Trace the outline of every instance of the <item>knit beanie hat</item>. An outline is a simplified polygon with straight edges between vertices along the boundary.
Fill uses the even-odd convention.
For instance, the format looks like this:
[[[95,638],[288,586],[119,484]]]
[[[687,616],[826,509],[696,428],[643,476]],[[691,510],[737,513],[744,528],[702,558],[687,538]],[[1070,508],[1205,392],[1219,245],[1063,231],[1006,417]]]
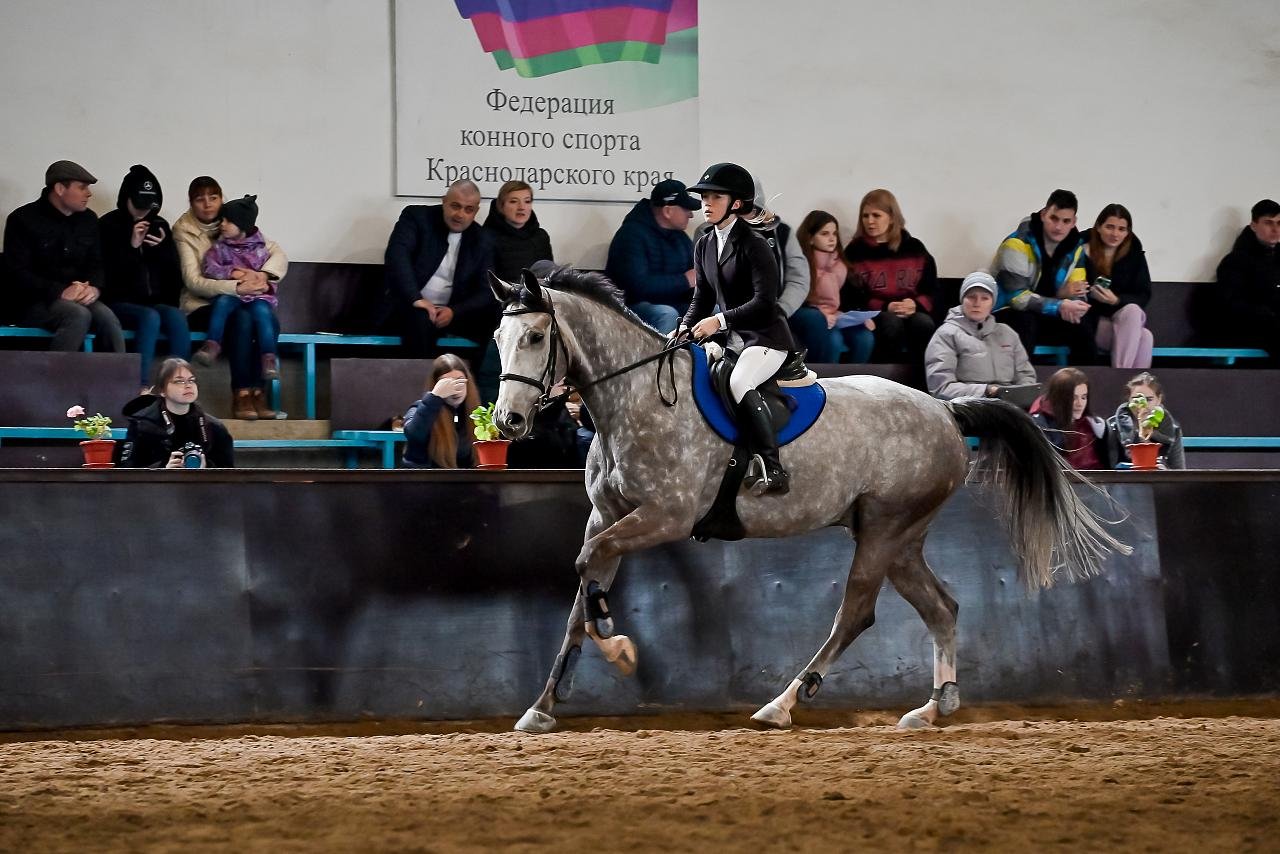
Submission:
[[[965,277],[960,288],[960,298],[963,299],[967,291],[976,288],[981,288],[989,292],[994,299],[998,292],[998,286],[995,280],[988,272],[982,271],[976,271]]]
[[[162,205],[163,198],[161,188],[157,178],[146,166],[138,164],[131,167],[128,173],[122,181],[117,202],[119,209],[125,209],[126,200],[132,203],[136,209],[146,212],[158,211]]]
[[[256,221],[258,214],[258,207],[256,203],[257,195],[247,195],[242,198],[226,202],[221,209],[220,216],[234,224],[246,235],[252,234],[256,227]]]

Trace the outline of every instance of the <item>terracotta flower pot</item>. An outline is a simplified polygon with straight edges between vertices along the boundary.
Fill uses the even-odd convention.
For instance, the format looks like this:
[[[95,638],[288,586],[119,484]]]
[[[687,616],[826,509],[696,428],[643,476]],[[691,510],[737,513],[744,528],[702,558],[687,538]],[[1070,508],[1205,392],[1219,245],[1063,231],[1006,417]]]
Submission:
[[[1152,470],[1157,469],[1157,461],[1160,444],[1152,442],[1141,442],[1127,445],[1133,469]]]
[[[510,440],[503,439],[475,441],[472,446],[476,454],[477,468],[484,469],[506,469],[508,451]]]
[[[113,457],[115,441],[108,439],[94,439],[80,442],[83,452],[85,461],[83,466],[89,468],[108,468],[114,466]]]

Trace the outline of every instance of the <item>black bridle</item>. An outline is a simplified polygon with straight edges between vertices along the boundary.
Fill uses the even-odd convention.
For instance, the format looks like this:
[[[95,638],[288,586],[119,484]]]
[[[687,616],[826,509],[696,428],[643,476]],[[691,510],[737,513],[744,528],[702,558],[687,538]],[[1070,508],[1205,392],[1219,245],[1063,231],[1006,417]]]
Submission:
[[[502,312],[503,317],[534,313],[547,313],[551,319],[549,334],[549,349],[547,362],[543,370],[537,378],[511,373],[500,373],[500,381],[510,380],[530,385],[538,389],[540,394],[535,406],[538,411],[564,399],[576,392],[580,393],[592,387],[652,362],[662,360],[659,364],[655,384],[659,397],[667,407],[674,406],[679,399],[674,377],[674,353],[688,344],[689,336],[685,331],[667,342],[660,351],[577,387],[568,387],[560,393],[554,396],[549,393],[555,382],[558,350],[563,347],[556,314],[550,300],[544,297],[546,308],[538,308],[516,305],[504,308]],[[672,396],[669,400],[663,392],[661,380],[664,363],[667,368]],[[564,355],[568,361],[568,352],[566,347]]]

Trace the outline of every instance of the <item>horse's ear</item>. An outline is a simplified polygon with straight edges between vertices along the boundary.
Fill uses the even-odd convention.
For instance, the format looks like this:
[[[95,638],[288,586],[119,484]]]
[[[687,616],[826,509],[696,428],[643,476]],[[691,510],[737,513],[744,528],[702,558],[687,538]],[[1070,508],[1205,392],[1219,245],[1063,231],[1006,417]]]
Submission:
[[[533,302],[541,303],[543,299],[541,283],[536,275],[528,269],[524,269],[521,273],[521,281],[529,296]]]
[[[511,301],[514,296],[514,288],[499,278],[490,270],[488,273],[490,287],[495,297],[499,303],[505,304]]]

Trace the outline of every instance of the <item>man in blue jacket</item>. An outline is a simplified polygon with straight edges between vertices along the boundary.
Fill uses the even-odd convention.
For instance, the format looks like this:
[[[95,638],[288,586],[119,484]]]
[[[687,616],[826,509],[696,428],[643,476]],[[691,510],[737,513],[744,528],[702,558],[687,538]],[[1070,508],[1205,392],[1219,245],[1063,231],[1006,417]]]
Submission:
[[[655,184],[649,198],[639,200],[625,218],[610,245],[606,267],[606,275],[625,292],[627,303],[634,312],[664,335],[674,330],[690,304],[695,280],[693,265],[693,244],[686,231],[693,211],[700,209],[701,203],[688,194],[683,183],[673,178]]]
[[[456,336],[482,343],[490,338],[497,323],[496,307],[485,276],[493,264],[491,237],[474,221],[481,205],[481,192],[472,181],[461,180],[450,185],[441,205],[410,205],[404,209],[392,233],[385,253],[386,313],[403,340],[407,354],[420,358],[431,356],[439,336]]]

